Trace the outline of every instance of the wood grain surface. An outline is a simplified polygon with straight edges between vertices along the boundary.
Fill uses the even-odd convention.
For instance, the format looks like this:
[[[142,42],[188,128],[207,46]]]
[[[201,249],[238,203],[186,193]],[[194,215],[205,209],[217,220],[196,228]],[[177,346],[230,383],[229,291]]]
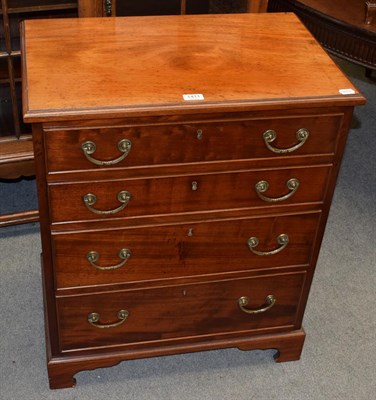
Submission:
[[[232,103],[234,107],[254,103],[271,105],[283,102],[306,102],[308,97],[319,102],[332,101],[354,104],[364,102],[358,92],[293,14],[228,14],[224,15],[199,15],[95,19],[97,18],[35,21],[25,21],[22,33],[28,37],[23,40],[24,64],[24,118],[29,122],[56,119],[110,115],[114,116],[126,112],[138,112],[159,113],[163,110],[174,112],[178,109],[192,108],[192,103],[199,109],[218,108],[220,104]],[[183,94],[202,94],[205,100],[183,101]],[[352,89],[354,94],[344,95],[339,93],[339,89]]]

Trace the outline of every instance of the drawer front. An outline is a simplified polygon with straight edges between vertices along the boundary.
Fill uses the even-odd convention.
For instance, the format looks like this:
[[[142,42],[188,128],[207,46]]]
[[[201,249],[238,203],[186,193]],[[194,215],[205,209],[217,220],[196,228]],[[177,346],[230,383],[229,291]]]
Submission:
[[[57,307],[59,318],[60,344],[62,351],[68,350],[115,345],[137,344],[142,342],[165,341],[172,339],[204,335],[217,335],[241,332],[259,333],[264,329],[271,331],[275,329],[291,329],[295,323],[296,315],[305,277],[304,271],[295,274],[274,275],[213,282],[108,293],[83,296],[63,297],[57,299]],[[265,311],[253,314],[245,312],[264,309]],[[241,301],[242,310],[238,302]],[[107,325],[107,330],[102,328]]]
[[[296,204],[308,202],[322,202],[325,191],[327,179],[330,169],[327,165],[318,167],[275,170],[252,171],[146,179],[86,182],[67,184],[50,184],[51,213],[52,221],[57,222],[145,216],[230,209],[237,209],[268,206],[278,204]]]
[[[296,155],[329,154],[335,151],[337,133],[342,119],[342,115],[330,116],[317,116],[286,118],[275,118],[259,120],[171,125],[144,126],[127,128],[104,128],[50,131],[46,131],[48,171],[70,171],[78,169],[92,169],[118,167],[123,168],[150,165],[185,163],[257,158]],[[275,132],[275,139],[267,145],[264,133],[271,130]],[[301,128],[309,131],[308,138],[296,137],[302,134]]]
[[[291,265],[309,265],[312,247],[316,234],[320,212],[302,215],[280,216],[265,218],[235,220],[127,229],[100,232],[54,235],[56,282],[58,288],[68,288],[84,286],[155,280],[212,274]],[[281,238],[287,236],[287,243],[282,243]]]

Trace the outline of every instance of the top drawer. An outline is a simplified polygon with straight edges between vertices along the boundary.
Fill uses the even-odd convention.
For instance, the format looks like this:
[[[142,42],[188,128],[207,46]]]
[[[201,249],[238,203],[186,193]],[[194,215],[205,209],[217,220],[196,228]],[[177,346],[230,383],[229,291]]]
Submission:
[[[343,115],[317,115],[299,117],[273,118],[254,120],[215,122],[200,122],[189,124],[149,125],[126,127],[71,129],[46,131],[47,155],[47,167],[50,172],[82,170],[117,167],[122,168],[154,165],[246,159],[296,155],[333,154],[336,146],[336,137]]]

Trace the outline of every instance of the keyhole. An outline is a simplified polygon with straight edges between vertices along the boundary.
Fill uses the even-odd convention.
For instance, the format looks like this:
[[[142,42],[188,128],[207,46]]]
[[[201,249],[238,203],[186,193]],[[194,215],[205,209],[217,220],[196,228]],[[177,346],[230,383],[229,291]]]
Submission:
[[[188,235],[189,237],[193,236],[193,230],[191,227],[188,231]]]
[[[202,139],[203,135],[203,131],[200,129],[198,129],[197,132],[197,139],[200,140]]]
[[[198,189],[198,185],[197,181],[193,181],[192,184],[192,190],[195,191]]]

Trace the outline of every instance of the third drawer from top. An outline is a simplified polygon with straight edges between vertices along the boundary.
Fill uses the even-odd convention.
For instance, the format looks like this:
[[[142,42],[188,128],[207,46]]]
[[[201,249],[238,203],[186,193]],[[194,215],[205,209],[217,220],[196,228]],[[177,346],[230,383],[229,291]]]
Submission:
[[[165,280],[174,278],[198,276],[285,266],[308,266],[311,260],[312,250],[320,220],[321,212],[312,212],[307,214],[284,215],[260,218],[246,218],[230,220],[213,221],[133,228],[124,227],[116,230],[57,234],[53,235],[53,247],[55,254],[56,285],[58,289],[97,285],[106,285],[147,281]]]

